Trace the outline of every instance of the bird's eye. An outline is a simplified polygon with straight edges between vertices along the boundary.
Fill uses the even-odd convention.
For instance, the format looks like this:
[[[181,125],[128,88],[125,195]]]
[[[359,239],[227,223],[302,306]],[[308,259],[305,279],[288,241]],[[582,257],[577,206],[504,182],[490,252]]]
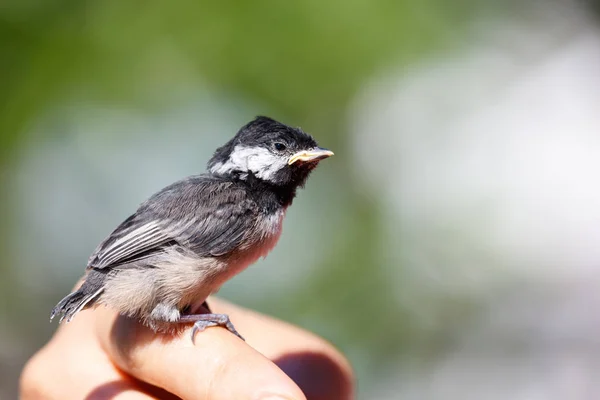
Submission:
[[[287,148],[286,145],[280,142],[278,142],[274,144],[274,146],[275,150],[279,151],[283,151]]]

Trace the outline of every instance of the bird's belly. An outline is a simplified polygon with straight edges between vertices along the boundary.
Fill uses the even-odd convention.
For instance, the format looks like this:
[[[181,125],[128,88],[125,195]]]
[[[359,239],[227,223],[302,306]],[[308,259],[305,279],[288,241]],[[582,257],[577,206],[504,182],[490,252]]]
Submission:
[[[158,304],[171,304],[181,309],[188,305],[199,305],[212,293],[216,292],[228,280],[270,252],[277,243],[281,234],[284,211],[279,213],[259,221],[249,236],[255,239],[239,249],[223,257],[209,257],[199,258],[190,254],[183,254],[176,252],[167,255],[162,259],[156,259],[155,268],[145,269],[129,268],[121,271],[107,282],[101,301],[115,308],[123,314],[134,316],[145,316]]]
[[[248,237],[253,239],[227,255],[216,257],[197,257],[192,254],[183,254],[174,252],[155,264],[157,268],[147,269],[141,274],[136,269],[125,270],[119,275],[110,291],[115,294],[115,299],[110,299],[113,304],[119,300],[119,309],[127,314],[135,314],[134,309],[152,309],[156,304],[161,303],[177,305],[180,310],[191,304],[194,309],[204,301],[210,294],[218,291],[224,283],[270,252],[279,240],[285,209],[276,214],[259,220],[252,231],[248,233]],[[130,296],[121,296],[125,292],[122,287],[138,288],[143,277],[149,284],[145,291],[152,297],[145,300],[143,305],[132,305],[129,300]]]

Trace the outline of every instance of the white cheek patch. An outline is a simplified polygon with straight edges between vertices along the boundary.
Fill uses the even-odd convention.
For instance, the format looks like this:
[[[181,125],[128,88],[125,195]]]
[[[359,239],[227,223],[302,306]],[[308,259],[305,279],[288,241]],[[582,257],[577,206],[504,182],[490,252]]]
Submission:
[[[268,150],[263,148],[255,148],[256,151],[248,157],[248,170],[252,171],[258,178],[265,180],[271,180],[279,170],[287,166],[287,158],[272,153]]]
[[[287,165],[287,158],[274,154],[266,148],[258,147],[252,147],[236,146],[232,152],[228,160],[224,163],[217,163],[211,168],[210,172],[218,174],[223,174],[235,171],[249,171],[259,178],[265,180],[271,180],[275,175],[277,171],[283,168]]]

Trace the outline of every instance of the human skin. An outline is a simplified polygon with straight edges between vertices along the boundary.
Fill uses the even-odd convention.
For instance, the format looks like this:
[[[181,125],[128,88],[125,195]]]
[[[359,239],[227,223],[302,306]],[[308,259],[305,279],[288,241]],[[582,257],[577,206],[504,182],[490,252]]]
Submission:
[[[29,360],[22,373],[20,385],[21,399],[87,399],[135,400],[150,399],[204,399],[208,400],[281,398],[290,400],[353,399],[353,377],[351,368],[345,358],[330,344],[313,334],[286,323],[211,297],[208,302],[213,312],[228,314],[238,330],[246,337],[244,342],[223,328],[212,327],[196,334],[195,341],[191,341],[191,325],[176,335],[157,334],[135,321],[118,315],[110,309],[102,307],[81,312],[69,323],[63,323],[48,343]]]

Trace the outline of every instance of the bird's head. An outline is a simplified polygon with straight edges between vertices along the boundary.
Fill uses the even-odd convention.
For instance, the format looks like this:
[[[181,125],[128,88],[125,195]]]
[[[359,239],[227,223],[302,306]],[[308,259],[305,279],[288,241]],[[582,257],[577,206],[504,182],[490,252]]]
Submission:
[[[220,175],[229,175],[245,179],[250,176],[276,186],[295,188],[303,185],[311,172],[317,165],[320,160],[332,156],[333,152],[319,147],[312,137],[298,128],[293,128],[267,117],[260,116],[255,119],[240,129],[236,136],[223,146],[218,148],[208,164],[209,173]]]

